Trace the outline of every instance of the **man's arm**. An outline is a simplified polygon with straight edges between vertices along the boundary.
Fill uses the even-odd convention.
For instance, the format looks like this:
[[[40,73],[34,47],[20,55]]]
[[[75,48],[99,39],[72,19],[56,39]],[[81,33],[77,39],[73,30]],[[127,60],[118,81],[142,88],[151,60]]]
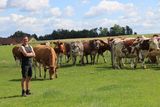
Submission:
[[[31,47],[33,57],[35,57],[35,53],[32,47],[33,46],[29,46]]]
[[[21,46],[20,50],[24,56],[29,57],[34,57],[35,55],[34,50],[33,52],[33,47],[32,49],[31,47],[32,51],[31,53],[27,53],[23,46]]]

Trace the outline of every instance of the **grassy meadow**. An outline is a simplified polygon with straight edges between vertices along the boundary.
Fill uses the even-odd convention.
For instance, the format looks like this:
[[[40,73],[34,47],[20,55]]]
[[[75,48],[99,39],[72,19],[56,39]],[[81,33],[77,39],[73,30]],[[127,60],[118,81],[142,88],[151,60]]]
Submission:
[[[13,46],[0,46],[0,107],[160,107],[160,68],[155,65],[147,65],[148,68],[144,70],[139,65],[137,69],[133,70],[128,66],[122,70],[115,70],[111,68],[110,53],[105,53],[106,58],[108,63],[103,63],[101,56],[99,63],[95,65],[89,65],[81,66],[77,64],[77,66],[72,66],[72,64],[63,64],[63,66],[58,69],[58,78],[53,80],[49,80],[47,75],[46,81],[41,78],[36,79],[32,79],[31,85],[31,89],[32,95],[25,97],[21,97],[21,85],[20,87],[21,75],[20,66],[17,66],[14,60],[12,55],[11,50]]]

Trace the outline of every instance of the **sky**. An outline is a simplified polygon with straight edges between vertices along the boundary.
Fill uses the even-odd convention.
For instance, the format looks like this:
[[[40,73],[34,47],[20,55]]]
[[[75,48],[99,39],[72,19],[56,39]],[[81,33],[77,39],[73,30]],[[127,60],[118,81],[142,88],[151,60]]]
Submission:
[[[17,31],[22,31],[26,33],[32,34],[36,34],[39,36],[52,33],[53,30],[62,29],[75,30],[90,29],[100,27],[105,27],[109,28],[115,24],[122,26],[126,26],[127,25],[131,27],[135,31],[139,34],[160,33],[160,0],[0,0],[0,37],[7,37],[13,34]]]

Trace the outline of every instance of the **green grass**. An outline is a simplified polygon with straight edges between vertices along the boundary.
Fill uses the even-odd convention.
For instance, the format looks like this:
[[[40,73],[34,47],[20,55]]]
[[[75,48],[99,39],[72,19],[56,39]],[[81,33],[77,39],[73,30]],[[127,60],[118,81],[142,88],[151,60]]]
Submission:
[[[53,80],[46,80],[40,79],[35,80],[33,79],[31,83],[32,87],[31,90],[33,94],[27,97],[21,97],[21,91],[20,82],[21,76],[20,67],[17,67],[12,56],[11,52],[12,46],[0,46],[0,103],[0,107],[160,107],[160,68],[154,65],[153,67],[151,66],[145,70],[140,68],[140,64],[136,70],[131,70],[129,66],[122,70],[113,70],[111,67],[110,58],[109,54],[106,54],[106,58],[108,59],[108,63],[103,63],[102,59],[100,59],[100,63],[95,65],[76,66],[72,66],[69,64],[67,64],[62,67],[58,69],[58,78]]]

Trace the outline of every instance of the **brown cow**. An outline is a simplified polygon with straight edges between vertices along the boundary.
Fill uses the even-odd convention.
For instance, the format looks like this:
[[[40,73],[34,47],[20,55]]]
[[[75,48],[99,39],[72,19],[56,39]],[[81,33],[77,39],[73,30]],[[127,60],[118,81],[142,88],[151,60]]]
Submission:
[[[98,64],[99,55],[101,55],[105,63],[106,63],[106,60],[104,56],[104,52],[107,50],[110,51],[111,49],[111,47],[108,41],[109,40],[104,41],[102,40],[98,40],[100,41],[102,45],[101,44],[98,50],[97,59],[96,63],[97,62]]]
[[[95,40],[83,41],[84,51],[84,55],[86,58],[87,64],[88,62],[88,55],[90,55],[91,59],[91,64],[95,64],[95,57],[98,52],[99,49],[102,44],[101,43],[99,39],[93,39]]]
[[[44,76],[45,79],[46,77],[46,71],[48,66],[49,70],[49,73],[50,79],[57,78],[57,56],[53,48],[49,46],[41,45],[39,45],[33,48],[35,52],[36,56],[34,60],[39,63],[43,65],[45,73]]]
[[[54,49],[57,55],[58,59],[58,64],[62,65],[62,59],[63,55],[67,56],[64,58],[68,57],[67,58],[66,62],[68,63],[70,60],[70,43],[59,41],[55,42],[53,42],[55,45]]]

